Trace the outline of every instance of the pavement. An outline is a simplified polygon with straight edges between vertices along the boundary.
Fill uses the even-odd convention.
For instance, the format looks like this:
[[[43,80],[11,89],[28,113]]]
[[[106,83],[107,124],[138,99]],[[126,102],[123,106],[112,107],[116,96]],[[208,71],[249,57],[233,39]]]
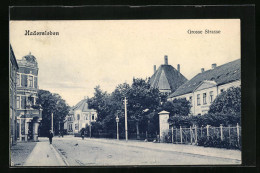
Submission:
[[[11,166],[22,166],[25,162],[28,157],[29,156],[36,145],[38,143],[34,142],[18,142],[17,144],[11,147],[10,154]]]
[[[23,165],[24,166],[66,166],[66,162],[64,162],[62,158],[53,146],[52,144],[49,144],[49,142],[47,138],[41,138],[36,144],[36,145],[27,159]]]

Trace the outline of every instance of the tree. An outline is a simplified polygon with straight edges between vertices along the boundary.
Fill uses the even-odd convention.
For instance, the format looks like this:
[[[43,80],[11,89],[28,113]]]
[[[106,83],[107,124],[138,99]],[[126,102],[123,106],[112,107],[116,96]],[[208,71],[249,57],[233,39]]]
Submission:
[[[152,115],[150,113],[155,111],[159,105],[160,103],[160,94],[158,89],[150,87],[150,85],[147,80],[139,79],[133,79],[133,82],[127,94],[128,103],[127,108],[128,106],[128,111],[129,119],[133,121],[135,124],[136,128],[137,138],[139,138],[139,125],[148,115]]]
[[[226,91],[222,92],[214,101],[211,105],[208,113],[221,113],[225,114],[232,113],[240,113],[241,111],[241,88],[239,87],[234,88],[233,86]]]
[[[97,120],[98,121],[102,121],[106,116],[109,110],[108,104],[109,94],[106,93],[108,92],[103,92],[100,87],[101,86],[97,86],[93,89],[95,90],[94,95],[95,96],[87,100],[89,108],[91,109],[95,109],[96,110],[98,115]]]
[[[54,116],[53,121],[54,131],[57,132],[58,132],[59,126],[61,121],[62,123],[69,111],[69,107],[65,101],[65,100],[62,99],[60,95],[56,94],[52,94],[52,93],[46,90],[38,90],[38,97],[36,101],[36,106],[34,107],[38,107],[41,106],[43,110],[42,112],[42,116],[41,127],[40,125],[41,130],[40,131],[43,136],[47,135],[49,130],[51,129],[51,115],[53,112]]]
[[[95,89],[94,97],[88,100],[89,107],[97,110],[98,116],[97,122],[99,122],[98,124],[102,126],[102,130],[108,132],[112,129],[116,130],[116,124],[115,119],[117,114],[120,117],[119,126],[120,131],[124,130],[124,103],[123,101],[125,96],[128,101],[127,107],[128,117],[128,127],[129,132],[137,132],[137,137],[139,137],[139,124],[146,122],[145,128],[142,126],[141,130],[147,129],[148,123],[148,119],[153,119],[154,111],[158,108],[160,100],[160,95],[158,89],[151,88],[147,80],[139,79],[133,79],[133,82],[131,86],[127,83],[119,84],[111,94],[106,94],[108,93],[102,91],[98,85]]]
[[[180,99],[175,99],[172,101],[168,101],[164,103],[163,104],[161,107],[161,111],[164,110],[170,112],[170,116],[187,116],[189,115],[191,106],[189,101],[188,101],[184,98],[178,98]]]

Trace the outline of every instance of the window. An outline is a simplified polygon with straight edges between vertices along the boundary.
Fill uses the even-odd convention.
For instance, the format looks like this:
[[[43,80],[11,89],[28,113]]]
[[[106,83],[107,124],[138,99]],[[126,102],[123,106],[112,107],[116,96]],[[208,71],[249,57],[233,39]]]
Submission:
[[[213,101],[213,91],[210,91],[210,103],[214,102]]]
[[[75,130],[78,130],[78,126],[79,128],[78,124],[75,124]]]
[[[80,116],[81,115],[77,114],[77,120],[80,120]]]
[[[189,101],[192,107],[192,96],[190,96],[189,99]]]
[[[17,86],[20,86],[20,74],[17,74],[17,76],[16,80]]]
[[[29,87],[33,87],[33,76],[29,76],[28,81]]]
[[[224,90],[225,89],[221,89],[220,92],[222,93]]]
[[[197,94],[197,105],[200,105],[200,94]]]
[[[203,104],[207,104],[206,97],[206,93],[203,93]]]
[[[16,99],[16,105],[17,109],[20,109],[21,107],[20,100],[20,96],[17,96]]]
[[[37,77],[34,77],[34,88],[37,88]]]
[[[85,118],[86,116],[86,120],[88,120],[88,114],[86,114]]]
[[[94,120],[94,114],[92,114],[92,120]]]

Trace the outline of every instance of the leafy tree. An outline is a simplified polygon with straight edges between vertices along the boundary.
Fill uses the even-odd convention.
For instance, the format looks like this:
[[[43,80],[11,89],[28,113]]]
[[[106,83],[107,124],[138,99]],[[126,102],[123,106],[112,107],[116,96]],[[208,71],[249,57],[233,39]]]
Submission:
[[[102,121],[106,116],[109,110],[108,102],[109,96],[110,95],[106,93],[108,92],[103,92],[100,88],[100,86],[98,86],[94,88],[95,92],[94,93],[94,97],[89,99],[88,99],[87,103],[88,101],[89,108],[94,109],[96,110],[98,115],[97,120],[98,121]]]
[[[136,132],[139,138],[139,124],[144,122],[146,122],[145,127],[141,126],[147,130],[148,123],[148,119],[151,119],[150,123],[153,123],[152,119],[154,114],[151,114],[159,107],[160,97],[159,90],[150,87],[150,85],[147,80],[139,79],[133,79],[133,82],[131,86],[127,83],[119,84],[116,88],[111,94],[106,94],[108,93],[102,91],[98,85],[95,89],[94,97],[88,100],[89,107],[97,110],[98,116],[97,122],[99,122],[99,126],[101,125],[103,130],[107,132],[114,128],[115,131],[116,124],[115,119],[117,114],[120,118],[119,125],[119,130],[124,132],[124,115],[125,117],[124,110],[124,97],[126,97],[128,101],[127,107],[128,117],[128,132]],[[140,130],[145,130],[141,128]]]
[[[133,82],[127,94],[128,103],[127,108],[128,106],[128,110],[129,120],[135,123],[136,128],[137,138],[139,138],[139,125],[149,114],[150,113],[156,110],[159,105],[160,99],[160,94],[158,89],[152,88],[151,89],[150,85],[147,80],[139,79],[133,79]]]
[[[187,116],[189,115],[191,106],[189,101],[188,101],[184,98],[178,98],[180,99],[175,99],[172,101],[168,101],[162,104],[164,105],[161,106],[161,110],[164,110],[170,112],[170,116]]]
[[[62,99],[60,95],[56,94],[52,94],[52,93],[46,90],[39,90],[38,93],[38,97],[36,101],[36,107],[42,106],[40,107],[43,109],[42,114],[42,119],[40,129],[41,135],[45,136],[51,128],[51,114],[53,113],[53,119],[54,132],[56,132],[57,134],[59,127],[59,123],[62,124],[62,123],[69,111],[69,107],[65,101],[65,100]]]
[[[234,88],[233,86],[226,91],[222,92],[214,101],[211,105],[208,113],[221,113],[225,114],[230,113],[240,113],[241,111],[241,88],[239,87]]]

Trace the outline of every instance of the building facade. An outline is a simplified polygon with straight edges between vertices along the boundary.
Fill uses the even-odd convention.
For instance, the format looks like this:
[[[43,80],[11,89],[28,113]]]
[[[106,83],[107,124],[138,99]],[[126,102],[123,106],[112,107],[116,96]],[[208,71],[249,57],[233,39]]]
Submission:
[[[172,66],[168,64],[168,57],[169,56],[165,55],[164,60],[164,64],[160,65],[160,66],[157,71],[155,64],[154,67],[154,73],[149,80],[150,85],[154,88],[158,88],[161,93],[163,93],[168,94],[173,92],[180,86],[188,80],[180,73],[180,67],[179,63],[177,66],[177,70]]]
[[[38,130],[39,124],[42,118],[41,111],[40,109],[34,109],[33,107],[36,103],[38,88],[38,65],[37,61],[35,57],[29,53],[28,55],[24,56],[21,60],[17,60],[19,68],[16,78],[16,83],[17,91],[16,102],[17,110],[16,114],[17,120],[17,137],[19,141],[24,141],[31,140],[38,141]]]
[[[167,100],[169,101],[180,98],[185,98],[190,101],[192,107],[190,111],[191,115],[202,115],[207,113],[211,104],[220,93],[226,90],[231,87],[241,87],[241,65],[240,59],[237,60],[233,61],[217,67],[216,64],[212,64],[212,69],[205,71],[204,72],[204,68],[201,69],[201,73],[198,74],[190,80],[181,86],[173,93],[169,96]]]
[[[72,107],[70,111],[68,116],[66,117],[64,125],[64,129],[67,129],[67,133],[70,134],[72,134],[79,133],[81,129],[91,125],[91,122],[95,122],[98,116],[96,110],[92,109],[89,109],[88,106],[87,99],[84,99],[79,102],[79,103]]]
[[[19,68],[12,48],[10,44],[10,51],[9,68],[9,90],[10,88],[9,94],[10,97],[9,100],[10,109],[9,107],[10,115],[10,122],[9,120],[10,126],[9,124],[10,130],[10,135],[9,133],[10,139],[10,143],[11,145],[15,145],[17,140],[16,127],[16,93],[17,95],[16,86],[16,75],[18,71]]]

